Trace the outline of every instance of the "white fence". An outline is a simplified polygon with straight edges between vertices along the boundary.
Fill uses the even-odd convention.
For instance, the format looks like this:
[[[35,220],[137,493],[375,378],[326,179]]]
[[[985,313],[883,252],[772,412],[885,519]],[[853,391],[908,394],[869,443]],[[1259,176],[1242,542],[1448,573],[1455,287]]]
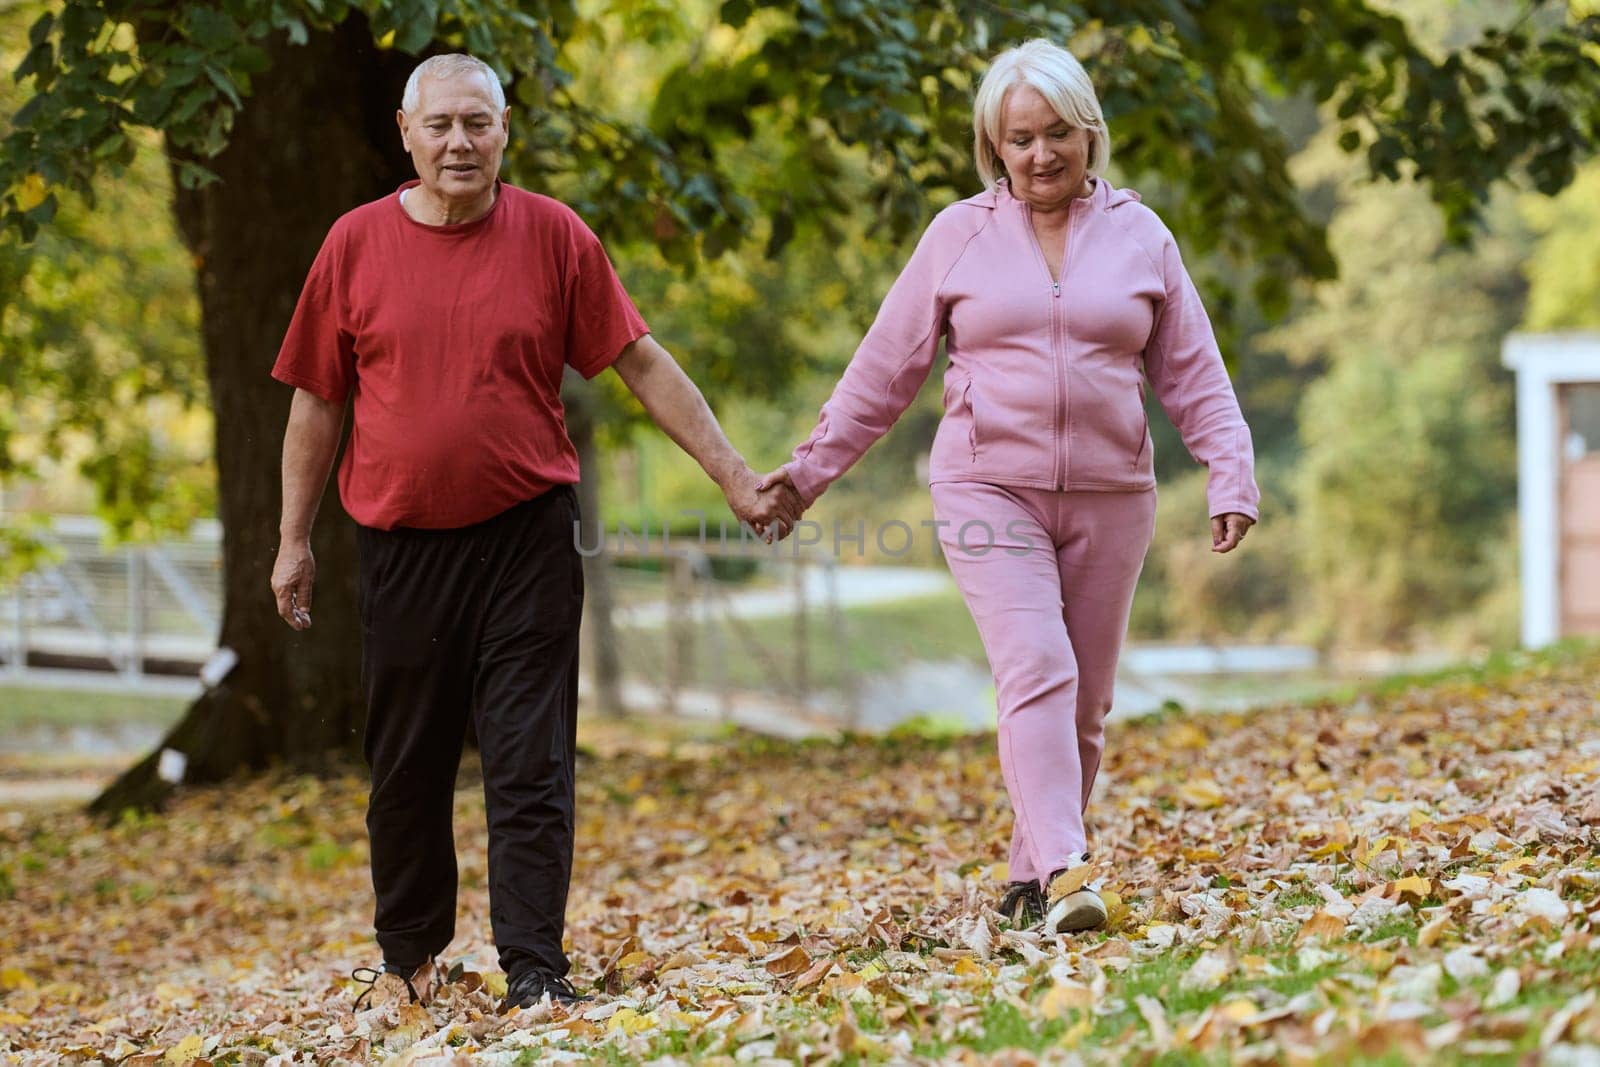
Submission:
[[[880,729],[919,713],[955,718],[979,727],[993,719],[993,688],[976,643],[961,660],[918,648],[916,634],[875,619],[851,618],[850,609],[872,606],[964,615],[944,570],[841,565],[830,556],[780,551],[640,550],[607,557],[622,677],[616,696],[625,709],[735,722],[767,733],[801,735],[844,726]],[[187,539],[107,548],[98,519],[60,516],[48,532],[55,558],[0,594],[0,683],[155,692],[186,696],[200,692],[199,670],[216,651],[222,596],[220,530],[215,522],[198,523]],[[1119,671],[1118,712],[1137,715],[1175,700],[1188,707],[1224,707],[1271,697],[1263,688],[1231,695],[1202,684],[1207,677],[1288,676],[1329,670],[1314,650],[1297,646],[1183,646],[1134,644],[1126,648]],[[858,643],[878,649],[871,672],[859,669]],[[584,656],[596,655],[592,589]],[[591,699],[593,673],[585,664],[583,694]]]
[[[150,545],[106,546],[102,523],[89,517],[56,516],[42,540],[51,548],[51,560],[13,584],[4,597],[5,629],[0,641],[2,668],[13,681],[52,681],[59,672],[83,673],[120,686],[147,688],[162,680],[191,679],[216,647],[221,601],[220,527],[213,521],[196,523],[189,538]]]

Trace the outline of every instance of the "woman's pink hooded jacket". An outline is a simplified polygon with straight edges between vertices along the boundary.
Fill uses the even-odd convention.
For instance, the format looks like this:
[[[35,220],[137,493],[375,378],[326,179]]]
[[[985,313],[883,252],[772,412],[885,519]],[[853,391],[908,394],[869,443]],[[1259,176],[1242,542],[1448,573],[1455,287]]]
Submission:
[[[1252,443],[1202,304],[1168,229],[1137,195],[1098,179],[1090,196],[1071,201],[1061,283],[1055,285],[1033,232],[1029,205],[1011,195],[1007,183],[952,205],[932,220],[826,405],[814,431],[785,466],[807,506],[858,460],[906,410],[930,371],[941,335],[947,339],[944,409],[931,454],[930,483],[970,481],[1056,490],[1138,491],[1154,487],[1153,456],[1144,403],[1145,378],[1194,458],[1208,468],[1208,504],[1212,517],[1233,511],[1258,518]]]

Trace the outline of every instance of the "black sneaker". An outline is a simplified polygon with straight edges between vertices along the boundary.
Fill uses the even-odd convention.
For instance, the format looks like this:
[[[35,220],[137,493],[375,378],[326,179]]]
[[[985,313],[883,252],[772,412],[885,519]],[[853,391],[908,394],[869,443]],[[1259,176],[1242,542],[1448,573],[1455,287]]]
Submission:
[[[548,971],[535,968],[524,973],[509,981],[506,995],[498,1009],[503,1014],[515,1007],[528,1008],[538,1004],[547,996],[552,1004],[567,1007],[590,1001],[592,997],[582,994],[565,978]]]
[[[1010,882],[997,910],[1016,929],[1031,928],[1043,919],[1045,912],[1045,900],[1040,885],[1035,881]]]
[[[444,980],[433,956],[414,968],[398,966],[385,962],[380,969],[358,968],[351,972],[351,978],[366,987],[355,1000],[354,1011],[359,1012],[372,1007],[409,1003],[427,1006]]]

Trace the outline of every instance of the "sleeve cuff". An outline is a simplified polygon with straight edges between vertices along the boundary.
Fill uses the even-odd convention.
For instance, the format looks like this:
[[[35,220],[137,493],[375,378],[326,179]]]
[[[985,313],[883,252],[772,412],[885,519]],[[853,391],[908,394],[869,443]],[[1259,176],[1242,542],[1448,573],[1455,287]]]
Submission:
[[[348,398],[348,390],[342,391],[325,383],[284,368],[273,368],[272,377],[282,383],[297,389],[302,389],[329,403],[342,405]]]
[[[800,460],[792,460],[781,467],[786,472],[805,506],[809,508],[826,488],[826,484],[820,484],[805,465]]]

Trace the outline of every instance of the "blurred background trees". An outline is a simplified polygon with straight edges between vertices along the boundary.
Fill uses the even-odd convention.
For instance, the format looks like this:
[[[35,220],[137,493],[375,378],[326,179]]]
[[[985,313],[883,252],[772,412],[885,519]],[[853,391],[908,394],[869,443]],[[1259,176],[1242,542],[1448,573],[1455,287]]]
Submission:
[[[326,577],[316,642],[302,643],[274,619],[264,586],[275,542],[277,453],[287,395],[266,376],[305,268],[332,217],[408,177],[391,125],[399,83],[419,54],[468,47],[505,67],[514,114],[508,177],[571,202],[602,235],[648,320],[711,397],[754,467],[776,465],[807,429],[927,217],[971,190],[969,91],[984,59],[1004,45],[1041,33],[1073,46],[1095,76],[1113,132],[1113,181],[1136,187],[1176,231],[1216,319],[1260,450],[1264,524],[1243,554],[1211,558],[1199,473],[1155,411],[1163,516],[1135,612],[1135,636],[1312,640],[1327,645],[1508,642],[1514,633],[1513,443],[1509,381],[1497,358],[1506,329],[1593,324],[1600,301],[1600,213],[1593,151],[1600,124],[1600,16],[1560,3],[1403,4],[1113,3],[1020,8],[984,2],[584,3],[248,3],[226,6],[31,0],[0,11],[0,58],[20,76],[0,89],[9,128],[0,155],[1,281],[0,458],[8,512],[93,505],[125,536],[150,536],[209,511],[224,519],[228,593],[223,641],[248,652],[236,676],[178,728],[194,779],[355,746],[361,715],[353,684],[350,532],[330,497],[317,539]],[[722,503],[691,463],[650,431],[615,382],[573,394],[574,420],[599,450],[603,514],[662,525]],[[930,517],[919,465],[938,418],[938,389],[929,387],[892,435],[818,505],[818,521]],[[13,524],[14,567],[27,540]]]

